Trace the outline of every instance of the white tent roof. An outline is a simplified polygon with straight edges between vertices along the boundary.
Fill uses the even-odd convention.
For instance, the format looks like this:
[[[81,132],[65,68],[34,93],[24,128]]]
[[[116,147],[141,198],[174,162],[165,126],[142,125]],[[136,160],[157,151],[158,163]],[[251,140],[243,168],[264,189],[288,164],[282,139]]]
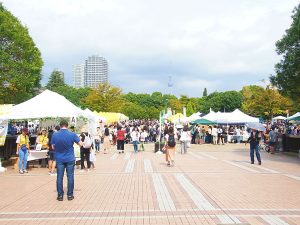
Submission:
[[[211,112],[202,118],[218,123],[233,123],[231,124],[238,123],[257,122],[259,122],[259,119],[254,117],[252,117],[242,112],[238,109],[237,109],[232,112],[228,113],[227,112],[223,113],[221,112],[217,112],[211,111]]]
[[[276,116],[278,117],[274,117],[273,120],[285,120],[287,118],[283,116]]]
[[[200,117],[201,113],[202,112],[197,112],[188,117],[188,121],[193,121],[199,119],[201,119],[201,115]]]
[[[53,118],[58,117],[66,117],[81,116],[85,116],[85,113],[79,108],[66,99],[65,97],[49,90],[45,90],[45,91],[29,100],[25,102],[19,104],[12,107],[11,113],[5,116],[8,119],[22,119],[41,118],[45,118],[49,117]]]

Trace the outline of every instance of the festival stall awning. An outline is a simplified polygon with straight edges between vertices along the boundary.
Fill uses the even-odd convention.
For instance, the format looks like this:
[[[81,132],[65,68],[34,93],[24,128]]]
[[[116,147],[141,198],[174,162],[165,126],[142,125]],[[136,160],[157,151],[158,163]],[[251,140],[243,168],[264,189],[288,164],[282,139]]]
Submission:
[[[0,105],[0,116],[2,116],[10,114],[11,110],[12,110],[13,104],[4,104]]]
[[[198,119],[202,119],[201,118],[202,113],[200,112],[196,112],[198,113],[195,113],[188,117],[189,122],[190,121],[194,121]]]
[[[200,119],[198,119],[194,121],[190,122],[191,124],[204,125],[210,125],[217,124],[215,122],[202,118]]]
[[[174,115],[167,118],[167,120],[173,123],[184,123],[188,122],[188,118],[181,113],[178,113]]]
[[[4,116],[1,116],[1,118],[12,119],[24,119],[45,118],[68,117],[73,117],[84,116],[84,112],[79,108],[66,99],[65,97],[49,90],[45,90],[45,91],[29,100],[14,106],[12,108],[10,113]]]
[[[232,112],[227,112],[221,113],[223,112],[217,112],[211,111],[211,112],[202,118],[215,122],[219,124],[242,124],[254,122],[253,123],[259,122],[259,118],[253,117],[250,116],[242,112],[238,109],[237,109]]]
[[[287,118],[288,121],[294,120],[295,121],[300,121],[300,112],[297,112],[297,113]]]
[[[276,116],[278,117],[274,117],[273,120],[286,120],[287,118],[283,116]]]
[[[129,119],[128,117],[121,113],[107,112],[99,112],[98,114],[100,117],[105,118],[106,122],[108,123],[112,123],[120,121],[124,121]]]

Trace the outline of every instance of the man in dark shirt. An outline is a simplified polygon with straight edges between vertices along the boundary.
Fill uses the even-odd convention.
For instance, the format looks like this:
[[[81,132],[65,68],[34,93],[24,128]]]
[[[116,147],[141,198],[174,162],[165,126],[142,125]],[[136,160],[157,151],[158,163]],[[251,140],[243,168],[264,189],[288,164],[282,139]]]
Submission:
[[[60,131],[54,133],[52,137],[51,143],[53,148],[55,152],[57,169],[57,190],[58,194],[57,201],[63,201],[63,197],[64,193],[63,188],[63,183],[64,171],[66,170],[68,182],[67,189],[67,196],[68,200],[74,200],[73,190],[74,192],[74,172],[75,160],[73,144],[76,143],[81,146],[83,145],[79,138],[75,133],[68,131],[68,123],[65,119],[60,122]]]
[[[261,138],[261,137],[256,129],[252,129],[250,136],[245,144],[246,145],[249,141],[250,143],[250,152],[251,164],[254,164],[254,152],[255,150],[256,157],[259,165],[261,165],[261,159],[259,146],[259,142]]]

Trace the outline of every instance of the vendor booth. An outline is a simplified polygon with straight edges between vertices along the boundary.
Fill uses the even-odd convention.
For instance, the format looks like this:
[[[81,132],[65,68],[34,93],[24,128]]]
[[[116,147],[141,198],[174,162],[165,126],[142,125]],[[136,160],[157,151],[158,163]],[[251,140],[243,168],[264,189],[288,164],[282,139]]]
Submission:
[[[107,112],[99,112],[98,115],[99,117],[104,118],[105,122],[108,123],[113,123],[121,121],[125,121],[129,119],[127,116],[121,113]]]
[[[11,120],[45,119],[44,120],[52,118],[52,119],[63,118],[70,118],[70,121],[73,121],[80,117],[87,118],[86,113],[82,110],[73,104],[64,97],[54,92],[47,90],[29,100],[19,104],[12,107],[9,114],[4,115],[0,116],[0,121]],[[7,159],[14,155],[16,151],[16,141],[17,135],[11,135],[6,137],[5,145],[0,148],[0,157]],[[33,160],[47,158],[47,151],[35,150],[35,137],[31,135],[30,140],[31,150],[27,161]]]

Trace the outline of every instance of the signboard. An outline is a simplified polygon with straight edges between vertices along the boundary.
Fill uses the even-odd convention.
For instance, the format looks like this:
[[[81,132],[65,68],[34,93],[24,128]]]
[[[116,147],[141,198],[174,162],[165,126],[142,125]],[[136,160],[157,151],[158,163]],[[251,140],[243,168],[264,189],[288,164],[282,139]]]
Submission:
[[[8,127],[8,120],[0,120],[0,146],[4,146],[7,133]]]

